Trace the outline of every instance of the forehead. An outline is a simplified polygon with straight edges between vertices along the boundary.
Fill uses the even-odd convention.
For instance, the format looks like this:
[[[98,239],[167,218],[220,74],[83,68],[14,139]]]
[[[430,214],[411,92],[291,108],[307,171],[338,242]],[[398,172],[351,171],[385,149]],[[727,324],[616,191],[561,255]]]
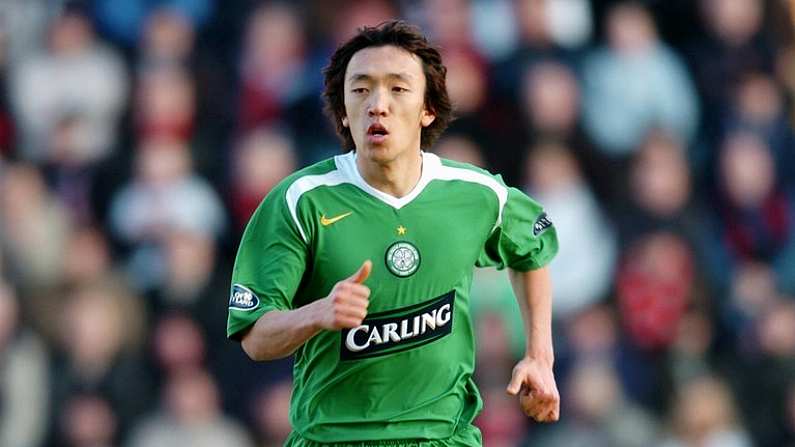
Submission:
[[[421,59],[414,54],[399,47],[388,45],[389,46],[370,47],[360,50],[353,55],[347,66],[345,78],[346,82],[365,76],[373,78],[387,77],[398,75],[410,81],[421,82],[425,79]]]

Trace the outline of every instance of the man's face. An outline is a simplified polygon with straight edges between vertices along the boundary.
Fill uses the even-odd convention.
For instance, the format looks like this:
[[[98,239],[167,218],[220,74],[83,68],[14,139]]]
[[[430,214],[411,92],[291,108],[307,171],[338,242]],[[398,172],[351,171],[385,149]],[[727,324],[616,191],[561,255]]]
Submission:
[[[421,60],[415,55],[396,46],[367,47],[354,54],[347,66],[344,85],[344,100],[346,115],[343,119],[343,124],[350,129],[358,154],[371,160],[382,163],[392,161],[403,155],[411,154],[420,148],[421,129],[431,124],[436,117],[425,108],[424,99],[426,83]]]

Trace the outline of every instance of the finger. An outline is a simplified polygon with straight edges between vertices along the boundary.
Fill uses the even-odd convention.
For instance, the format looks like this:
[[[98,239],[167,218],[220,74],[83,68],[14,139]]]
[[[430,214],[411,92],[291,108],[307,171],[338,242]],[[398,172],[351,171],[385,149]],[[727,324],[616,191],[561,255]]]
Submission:
[[[508,394],[513,395],[517,395],[522,388],[524,374],[515,370],[512,375],[512,378],[506,390]]]
[[[552,422],[550,418],[549,413],[540,412],[535,416],[533,417],[537,422],[541,423],[545,423]]]
[[[338,318],[355,318],[361,320],[365,318],[367,313],[366,308],[360,306],[350,305],[341,305],[337,311]]]
[[[554,409],[546,411],[540,413],[540,417],[539,422],[553,422],[557,420]]]
[[[361,325],[363,320],[355,317],[348,316],[344,316],[339,318],[335,326],[338,328],[348,328],[350,329],[355,328]]]
[[[365,298],[365,299],[369,298],[370,294],[370,288],[364,285],[357,283],[349,283],[348,291],[353,295],[357,297]]]
[[[342,300],[339,305],[343,306],[347,306],[362,309],[366,311],[369,306],[369,300],[366,298],[361,296],[351,295]]]
[[[362,284],[368,277],[372,269],[372,263],[370,260],[366,260],[362,265],[358,271],[352,275],[349,279],[355,283]]]
[[[528,395],[524,395],[520,397],[520,403],[525,414],[532,417],[536,417],[544,409],[543,404],[538,398],[534,392],[530,392]]]

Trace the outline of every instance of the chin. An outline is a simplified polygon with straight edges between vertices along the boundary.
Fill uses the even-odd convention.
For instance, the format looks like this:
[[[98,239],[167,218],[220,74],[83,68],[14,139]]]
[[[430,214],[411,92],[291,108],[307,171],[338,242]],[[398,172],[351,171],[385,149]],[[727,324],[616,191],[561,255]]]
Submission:
[[[387,162],[391,161],[395,158],[395,154],[391,151],[389,147],[385,145],[367,145],[366,147],[359,151],[359,155],[369,160],[377,162]]]

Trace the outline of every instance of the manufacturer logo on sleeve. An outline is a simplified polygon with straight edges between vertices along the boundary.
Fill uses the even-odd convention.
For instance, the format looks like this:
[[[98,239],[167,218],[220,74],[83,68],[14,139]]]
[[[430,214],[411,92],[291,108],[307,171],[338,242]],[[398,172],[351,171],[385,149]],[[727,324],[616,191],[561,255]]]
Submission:
[[[340,356],[341,360],[354,360],[381,356],[416,348],[440,339],[450,334],[453,326],[455,291],[450,292],[420,304],[371,315],[358,327],[341,331],[341,339]]]
[[[234,284],[232,287],[229,303],[229,309],[237,309],[247,311],[256,308],[259,304],[259,298],[249,289],[239,284]]]
[[[552,226],[552,223],[547,216],[546,212],[542,212],[536,220],[533,227],[533,236],[537,236],[548,228]]]

